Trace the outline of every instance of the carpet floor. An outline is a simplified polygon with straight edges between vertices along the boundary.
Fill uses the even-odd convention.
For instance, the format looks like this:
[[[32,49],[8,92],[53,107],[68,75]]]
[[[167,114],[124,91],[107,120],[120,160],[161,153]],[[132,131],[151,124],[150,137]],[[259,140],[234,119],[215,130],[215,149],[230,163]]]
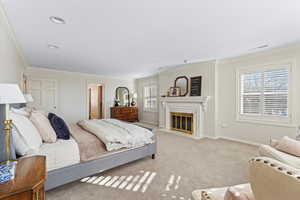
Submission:
[[[191,192],[196,189],[201,189],[213,187],[220,187],[244,183],[248,182],[248,168],[247,163],[250,158],[257,155],[257,147],[236,142],[219,139],[215,140],[211,139],[205,139],[197,140],[164,132],[158,131],[158,152],[155,160],[150,158],[145,158],[93,176],[88,178],[59,187],[46,193],[46,200],[132,200],[187,200],[191,199]]]

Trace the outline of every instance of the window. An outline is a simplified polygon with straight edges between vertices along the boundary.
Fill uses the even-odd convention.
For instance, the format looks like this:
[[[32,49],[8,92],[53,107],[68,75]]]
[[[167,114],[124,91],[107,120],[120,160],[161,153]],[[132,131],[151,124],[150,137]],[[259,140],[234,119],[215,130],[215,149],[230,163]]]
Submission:
[[[242,119],[262,120],[279,121],[286,121],[290,119],[289,96],[290,81],[289,77],[290,73],[290,66],[281,66],[283,67],[269,68],[264,68],[254,71],[244,71],[239,73],[239,118]]]
[[[156,112],[157,110],[157,89],[156,85],[150,85],[148,86],[144,86],[144,101],[143,108],[144,106],[144,111],[149,111]]]

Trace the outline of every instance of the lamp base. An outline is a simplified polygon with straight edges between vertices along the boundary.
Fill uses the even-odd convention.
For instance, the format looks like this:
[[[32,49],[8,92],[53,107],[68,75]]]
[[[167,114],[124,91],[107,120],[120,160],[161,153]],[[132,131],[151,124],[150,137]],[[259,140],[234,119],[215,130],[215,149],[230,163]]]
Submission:
[[[7,163],[3,164],[0,164],[0,183],[1,183],[13,180],[15,177],[15,173],[16,169],[17,161],[4,161]]]
[[[0,165],[8,165],[14,162],[18,163],[17,162],[17,160],[6,160],[8,161],[4,161],[0,162]]]

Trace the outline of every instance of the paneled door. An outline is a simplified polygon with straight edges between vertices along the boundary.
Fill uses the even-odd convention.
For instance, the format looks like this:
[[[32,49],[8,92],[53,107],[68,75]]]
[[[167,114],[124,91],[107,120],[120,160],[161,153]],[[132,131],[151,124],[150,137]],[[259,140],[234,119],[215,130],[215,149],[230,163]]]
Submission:
[[[34,102],[30,104],[37,109],[41,109],[45,110],[49,112],[56,112],[57,110],[57,82],[56,80],[44,79],[29,79],[27,82],[27,92],[31,94],[33,96]]]

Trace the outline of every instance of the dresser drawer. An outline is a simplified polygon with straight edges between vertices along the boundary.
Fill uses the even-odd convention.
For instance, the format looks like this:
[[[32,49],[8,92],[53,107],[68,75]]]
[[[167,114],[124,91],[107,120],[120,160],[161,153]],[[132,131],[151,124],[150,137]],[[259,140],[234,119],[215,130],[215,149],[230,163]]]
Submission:
[[[138,108],[136,107],[111,107],[111,118],[112,118],[124,121],[133,122],[138,121]]]

